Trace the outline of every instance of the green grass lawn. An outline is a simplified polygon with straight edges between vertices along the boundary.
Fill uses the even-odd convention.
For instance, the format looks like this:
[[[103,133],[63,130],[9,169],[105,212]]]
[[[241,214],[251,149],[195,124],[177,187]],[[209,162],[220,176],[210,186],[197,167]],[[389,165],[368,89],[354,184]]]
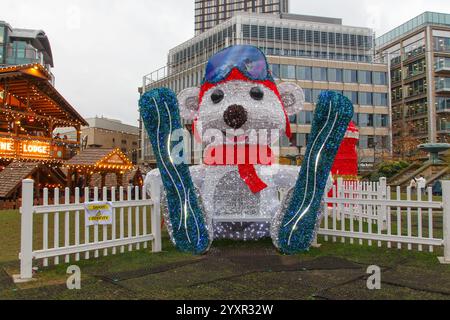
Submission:
[[[346,243],[319,240],[323,245],[319,248],[313,248],[310,252],[292,257],[281,256],[274,250],[270,239],[256,242],[215,241],[209,255],[198,257],[178,252],[171,244],[166,233],[163,235],[163,253],[153,254],[150,249],[143,249],[113,256],[109,250],[109,256],[71,263],[79,266],[82,270],[83,290],[79,292],[70,291],[65,288],[67,264],[43,268],[40,262],[35,265],[40,267],[35,276],[36,281],[19,285],[8,284],[0,275],[0,299],[171,299],[265,299],[315,299],[322,296],[355,298],[352,294],[367,298],[444,299],[450,298],[440,291],[441,286],[450,288],[450,268],[439,264],[437,258],[442,252],[442,248],[437,248],[434,253],[403,250],[390,249],[384,244],[380,249],[375,242],[371,247],[367,243],[350,245],[347,238]],[[19,270],[18,254],[20,246],[20,216],[18,211],[1,211],[0,216],[0,267],[9,275],[17,274]],[[407,275],[416,280],[412,284],[405,280],[405,288],[387,284],[383,293],[368,293],[361,289],[364,283],[357,276],[364,273],[366,266],[375,264],[382,267],[391,273],[398,270],[399,277]],[[341,270],[337,267],[329,271],[311,270],[289,270],[291,264],[318,261],[325,261],[331,257],[335,259],[341,259],[360,267],[362,271]],[[41,221],[37,221],[35,239],[42,238],[42,230]],[[299,278],[308,281],[307,285],[292,286],[292,282]],[[348,279],[355,277],[354,287],[347,288]],[[322,290],[322,285],[331,287]],[[422,289],[415,287],[422,286],[429,286]],[[316,288],[316,292],[312,294],[312,288]],[[342,291],[335,291],[342,287]]]

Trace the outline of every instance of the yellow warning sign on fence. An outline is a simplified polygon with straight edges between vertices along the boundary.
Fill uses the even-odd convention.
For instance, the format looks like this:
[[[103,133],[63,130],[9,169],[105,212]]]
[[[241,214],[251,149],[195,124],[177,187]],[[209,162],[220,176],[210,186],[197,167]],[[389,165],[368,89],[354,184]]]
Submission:
[[[86,226],[99,225],[108,225],[112,224],[113,218],[113,214],[112,203],[108,202],[93,202],[85,204],[85,218]]]

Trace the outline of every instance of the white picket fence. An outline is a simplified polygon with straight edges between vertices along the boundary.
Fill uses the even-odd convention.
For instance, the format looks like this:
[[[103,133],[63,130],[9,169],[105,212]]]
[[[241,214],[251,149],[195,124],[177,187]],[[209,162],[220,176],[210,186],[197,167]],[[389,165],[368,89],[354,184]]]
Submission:
[[[145,248],[151,241],[153,252],[161,252],[160,185],[150,186],[151,199],[147,199],[145,188],[111,189],[103,188],[101,199],[98,188],[92,190],[85,188],[85,201],[111,201],[114,209],[113,225],[100,227],[96,226],[86,227],[84,223],[84,203],[80,203],[80,190],[76,189],[73,202],[68,189],[64,190],[64,202],[60,205],[60,190],[55,189],[53,204],[49,205],[49,197],[48,190],[44,190],[44,205],[34,206],[33,180],[24,180],[22,192],[21,227],[20,280],[28,280],[32,278],[34,260],[42,260],[44,266],[48,266],[50,260],[59,265],[61,256],[65,263],[91,258],[92,254],[94,258],[122,253],[136,249]],[[406,199],[402,199],[401,188],[397,188],[394,199],[385,178],[376,183],[344,182],[341,178],[333,189],[333,198],[325,197],[324,214],[319,233],[324,240],[352,244],[365,244],[382,246],[384,242],[388,248],[393,248],[423,251],[425,247],[432,253],[436,247],[444,247],[444,257],[439,259],[444,263],[450,263],[450,181],[443,181],[443,202],[434,202],[430,187],[425,198],[419,190],[414,198],[410,189],[407,190]],[[42,240],[35,239],[34,224],[39,217],[42,224]],[[270,221],[270,217],[246,217],[245,221]],[[93,198],[89,199],[90,191],[93,191]],[[53,242],[49,243],[51,234]]]
[[[442,261],[450,262],[450,181],[443,181],[443,202],[433,202],[432,189],[417,190],[414,198],[410,187],[402,198],[401,189],[397,188],[394,193],[386,183],[386,179],[382,178],[379,183],[357,182],[345,182],[341,179],[338,180],[337,187],[333,187],[333,196],[325,199],[324,216],[319,233],[327,241],[332,241],[352,244],[356,242],[362,245],[365,241],[371,246],[375,242],[380,247],[385,243],[390,248],[395,247],[399,249],[405,248],[409,250],[416,249],[422,252],[426,246],[431,253],[435,247],[444,246],[444,257]]]
[[[43,196],[43,205],[34,205],[34,180],[24,180],[22,186],[21,231],[20,276],[17,281],[26,281],[32,279],[33,273],[33,263],[40,259],[45,267],[51,262],[58,266],[62,258],[65,263],[104,256],[117,254],[148,247],[148,243],[152,243],[152,252],[161,252],[161,220],[158,188],[152,188],[152,199],[148,199],[144,188],[134,187],[122,188],[84,189],[84,203],[80,203],[80,189],[75,189],[75,194],[71,195],[68,187],[64,190],[54,189],[53,199],[49,198],[49,189],[44,189]],[[112,203],[113,211],[112,225],[98,226],[85,226],[85,202],[107,201]],[[42,227],[42,238],[40,239],[41,232],[37,232],[36,226]],[[60,193],[64,195],[64,200],[60,202]],[[49,205],[49,199],[53,202]]]

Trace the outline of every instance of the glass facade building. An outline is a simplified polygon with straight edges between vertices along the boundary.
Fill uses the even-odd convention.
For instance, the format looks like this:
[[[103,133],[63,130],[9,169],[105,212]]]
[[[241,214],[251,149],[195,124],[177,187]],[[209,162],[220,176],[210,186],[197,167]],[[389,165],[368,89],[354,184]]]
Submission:
[[[281,18],[276,16],[242,13],[170,50],[167,66],[145,76],[141,92],[157,87],[169,87],[177,93],[186,88],[200,86],[206,63],[210,56],[228,46],[236,44],[250,44],[258,47],[267,55],[271,70],[277,82],[294,81],[304,89],[306,100],[304,111],[290,119],[294,135],[291,140],[283,139],[281,152],[283,156],[297,155],[304,152],[318,95],[324,90],[333,90],[344,94],[353,101],[356,113],[353,121],[359,126],[362,137],[359,150],[361,162],[365,168],[372,166],[383,158],[390,156],[391,148],[388,75],[388,67],[386,63],[379,63],[374,60],[373,30],[364,28],[344,26],[339,19],[290,15]],[[152,162],[152,155],[149,141],[143,129],[142,134],[142,162]]]
[[[13,65],[21,65],[38,63],[50,70],[53,66],[53,60],[51,48],[49,41],[44,31],[40,30],[19,29],[13,28],[8,24],[6,22],[0,21],[0,66]]]
[[[450,14],[426,12],[376,39],[378,57],[390,65],[390,86],[392,105],[392,122],[394,153],[399,156],[411,156],[420,155],[417,149],[417,145],[423,143],[449,143],[450,130],[448,102],[450,98]]]
[[[289,12],[289,0],[195,0],[195,33],[197,35],[229,19],[239,12],[265,13],[268,14],[280,14]]]

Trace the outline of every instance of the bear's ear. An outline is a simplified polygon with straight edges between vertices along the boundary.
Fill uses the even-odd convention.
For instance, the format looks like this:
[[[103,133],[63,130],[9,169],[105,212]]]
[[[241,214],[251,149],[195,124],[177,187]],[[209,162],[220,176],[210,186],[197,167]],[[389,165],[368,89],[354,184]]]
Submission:
[[[200,88],[188,88],[183,90],[179,93],[178,97],[180,112],[181,117],[187,120],[195,120],[197,117],[199,106],[199,98]]]
[[[303,91],[301,87],[294,83],[290,82],[286,82],[278,85],[278,89],[283,103],[287,113],[291,116],[298,114],[303,108],[305,101],[305,96]]]

